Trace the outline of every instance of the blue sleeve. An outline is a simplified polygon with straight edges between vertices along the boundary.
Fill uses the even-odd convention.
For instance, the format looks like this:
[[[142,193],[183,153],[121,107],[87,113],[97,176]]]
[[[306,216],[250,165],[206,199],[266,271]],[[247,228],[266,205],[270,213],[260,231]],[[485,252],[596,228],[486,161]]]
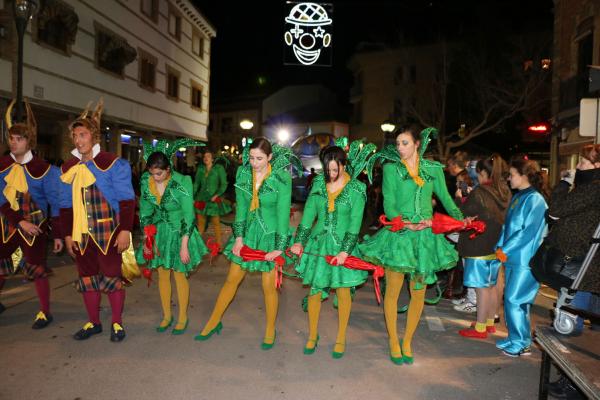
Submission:
[[[58,217],[60,209],[60,186],[62,183],[60,180],[60,170],[55,166],[50,166],[50,169],[47,174],[44,178],[43,182],[43,186],[44,194],[47,200],[50,205],[51,211],[51,217]]]
[[[111,174],[110,177],[112,185],[115,191],[114,196],[117,202],[127,200],[135,200],[135,194],[133,189],[132,180],[131,168],[129,164],[126,160],[119,158],[110,170]]]
[[[59,174],[59,181],[58,185],[59,195],[59,209],[72,209],[72,185],[65,183],[61,180]]]

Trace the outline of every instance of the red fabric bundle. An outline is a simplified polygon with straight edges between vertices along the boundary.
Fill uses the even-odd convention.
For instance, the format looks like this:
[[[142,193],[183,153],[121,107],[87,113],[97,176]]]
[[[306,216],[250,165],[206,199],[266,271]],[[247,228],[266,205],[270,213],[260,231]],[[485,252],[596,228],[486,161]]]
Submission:
[[[260,250],[253,249],[245,245],[244,245],[240,251],[240,255],[244,261],[266,261],[265,256],[267,252]],[[283,275],[283,265],[285,264],[285,260],[281,255],[274,259],[276,271],[276,288],[279,289],[282,287]]]
[[[384,270],[382,266],[375,265],[367,262],[357,257],[352,256],[348,256],[343,266],[347,268],[356,270],[373,271],[373,276],[374,286],[376,297],[378,304],[382,303],[381,302],[381,295],[380,284],[379,279],[384,276]],[[337,260],[334,260],[336,256],[327,255],[329,256],[325,256],[326,261],[331,265],[337,265]]]
[[[470,230],[475,231],[468,237],[471,239],[475,238],[479,234],[485,232],[486,226],[483,221],[475,220],[469,222],[457,220],[447,215],[439,213],[435,213],[432,220],[432,232],[436,234],[442,234],[446,233]]]
[[[206,202],[202,201],[195,201],[194,203],[194,207],[199,210],[201,211],[205,209],[206,205]]]
[[[142,274],[145,279],[147,279],[147,285],[149,288],[152,281],[152,270],[148,268],[142,268]]]
[[[145,240],[143,250],[143,256],[145,260],[152,260],[154,257],[154,249],[156,249],[156,254],[160,255],[157,246],[156,248],[155,237],[157,230],[156,225],[151,224],[144,227]]]
[[[394,217],[390,222],[387,218],[383,213],[379,218],[379,222],[384,226],[391,226],[390,231],[395,232],[401,230],[405,227],[405,224],[403,220],[401,215]]]

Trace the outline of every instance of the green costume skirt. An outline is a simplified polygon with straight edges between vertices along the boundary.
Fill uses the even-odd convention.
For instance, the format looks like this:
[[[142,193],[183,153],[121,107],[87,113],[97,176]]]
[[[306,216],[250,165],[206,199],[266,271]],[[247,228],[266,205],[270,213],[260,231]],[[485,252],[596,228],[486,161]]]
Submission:
[[[381,266],[392,271],[410,274],[410,278],[418,284],[432,284],[437,281],[436,272],[452,268],[457,264],[458,254],[453,245],[447,241],[444,235],[433,233],[430,228],[419,231],[411,231],[406,229],[396,232],[392,232],[387,228],[383,228],[371,237],[366,236],[364,242],[358,245],[364,260]]]
[[[197,229],[193,229],[188,241],[188,250],[191,261],[187,264],[181,263],[180,253],[182,237],[179,231],[172,231],[169,224],[165,222],[157,223],[157,233],[155,237],[155,243],[154,258],[148,261],[143,258],[143,243],[136,249],[136,259],[139,265],[148,263],[147,268],[155,269],[160,267],[178,272],[188,273],[194,270],[201,261],[203,256],[209,252]]]
[[[302,279],[303,284],[310,286],[310,296],[320,292],[325,299],[330,289],[353,287],[363,284],[367,279],[368,275],[368,271],[355,270],[347,268],[343,266],[333,266],[327,263],[324,256],[329,255],[335,256],[339,253],[341,243],[337,243],[331,234],[323,232],[310,238],[303,252],[311,254],[303,254],[296,269]],[[350,255],[361,258],[361,254],[357,245]]]

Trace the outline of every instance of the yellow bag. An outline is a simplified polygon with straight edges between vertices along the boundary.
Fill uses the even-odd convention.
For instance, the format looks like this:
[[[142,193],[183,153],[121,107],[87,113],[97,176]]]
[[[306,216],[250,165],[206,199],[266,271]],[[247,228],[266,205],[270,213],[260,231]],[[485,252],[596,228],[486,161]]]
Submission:
[[[130,243],[128,249],[122,253],[122,266],[121,270],[123,279],[126,284],[131,284],[133,280],[141,276],[141,272],[139,267],[136,261],[134,249],[133,244],[132,236],[130,233]]]
[[[15,273],[19,267],[23,257],[22,249],[19,247],[12,253],[11,257],[13,266],[13,273]]]

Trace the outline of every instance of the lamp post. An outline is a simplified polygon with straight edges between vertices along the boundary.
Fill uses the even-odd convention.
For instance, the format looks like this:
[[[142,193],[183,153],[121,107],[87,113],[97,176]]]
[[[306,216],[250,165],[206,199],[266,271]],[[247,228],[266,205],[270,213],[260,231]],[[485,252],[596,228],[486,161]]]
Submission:
[[[385,145],[386,139],[387,138],[387,134],[393,132],[396,128],[395,124],[389,120],[385,120],[381,125],[381,129],[383,132],[383,136],[382,149]]]
[[[242,148],[244,148],[248,142],[249,131],[253,128],[254,124],[251,120],[247,119],[243,119],[240,123],[240,127],[243,131],[243,135],[241,143],[242,144]]]
[[[15,18],[15,23],[18,36],[18,52],[17,79],[16,120],[21,123],[23,112],[22,104],[23,78],[23,43],[25,31],[29,20],[31,19],[37,10],[38,5],[36,0],[13,0],[13,10]]]

